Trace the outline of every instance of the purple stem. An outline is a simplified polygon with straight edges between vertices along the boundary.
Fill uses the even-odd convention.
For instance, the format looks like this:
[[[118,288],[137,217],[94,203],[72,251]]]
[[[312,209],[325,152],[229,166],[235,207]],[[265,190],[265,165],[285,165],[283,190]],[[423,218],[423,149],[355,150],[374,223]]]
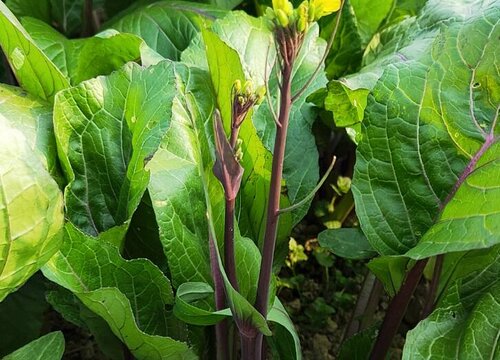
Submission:
[[[225,308],[225,294],[223,281],[218,262],[215,246],[215,244],[211,235],[209,235],[209,247],[211,271],[215,289],[215,302],[216,310],[221,310]],[[217,360],[229,360],[228,328],[228,324],[227,320],[223,320],[215,325],[216,338],[217,356]]]
[[[416,262],[413,268],[408,273],[404,282],[399,290],[390,303],[376,341],[370,356],[370,360],[384,360],[392,342],[393,337],[395,336],[406,311],[411,298],[419,282],[428,259],[424,259]]]

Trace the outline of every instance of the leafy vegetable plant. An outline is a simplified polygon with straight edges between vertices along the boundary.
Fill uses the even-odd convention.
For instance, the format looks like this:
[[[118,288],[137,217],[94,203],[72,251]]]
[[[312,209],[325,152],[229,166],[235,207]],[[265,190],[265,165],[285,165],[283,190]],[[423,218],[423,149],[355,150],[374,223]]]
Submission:
[[[276,275],[286,260],[292,229],[303,219],[315,194],[327,182],[336,160],[328,156],[321,180],[313,124],[317,118],[358,145],[353,178],[338,175],[335,190],[343,201],[335,227],[340,226],[355,207],[354,228],[330,229],[318,235],[320,255],[328,248],[338,257],[367,260],[368,273],[347,334],[355,336],[346,341],[339,356],[384,359],[423,273],[430,274],[426,303],[417,326],[407,334],[402,358],[449,358],[448,348],[457,349],[456,358],[495,358],[498,354],[499,308],[500,176],[498,40],[500,36],[500,6],[496,0],[424,1],[306,0],[301,3],[277,0],[267,4],[241,4],[236,0],[212,0],[205,4],[173,1],[9,0],[0,3],[0,43],[5,61],[0,71],[0,203],[0,320],[21,336],[1,336],[0,354],[8,359],[28,358],[61,359],[64,351],[63,333],[41,327],[48,305],[68,322],[90,333],[105,358],[114,359],[263,359],[302,359],[299,333],[277,295]],[[370,288],[378,285],[392,297],[381,328],[352,325],[378,298]],[[321,297],[314,301],[314,318],[323,324],[336,310]],[[32,324],[19,327],[13,319]],[[335,265],[329,254],[328,268]]]

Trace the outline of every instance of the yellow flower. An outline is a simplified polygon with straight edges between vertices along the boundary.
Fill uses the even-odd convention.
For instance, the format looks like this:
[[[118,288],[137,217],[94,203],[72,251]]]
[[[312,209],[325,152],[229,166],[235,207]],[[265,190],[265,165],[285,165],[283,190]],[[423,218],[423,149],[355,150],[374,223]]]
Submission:
[[[317,20],[324,16],[330,15],[331,14],[339,10],[341,5],[341,0],[310,0],[310,4],[314,9],[315,20]]]

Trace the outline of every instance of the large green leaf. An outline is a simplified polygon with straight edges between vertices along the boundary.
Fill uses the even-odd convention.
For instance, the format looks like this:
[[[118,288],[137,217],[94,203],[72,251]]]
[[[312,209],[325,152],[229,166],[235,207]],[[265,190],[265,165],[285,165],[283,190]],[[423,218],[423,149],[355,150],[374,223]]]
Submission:
[[[211,73],[216,90],[221,89],[218,95],[218,103],[221,108],[224,120],[227,125],[229,96],[233,79],[245,77],[252,80],[255,87],[262,85],[270,77],[271,98],[276,102],[277,92],[277,84],[272,66],[276,57],[273,42],[273,38],[264,18],[257,19],[240,12],[235,12],[213,23],[212,30],[221,40],[211,40],[207,55],[208,63],[212,62],[211,69],[215,69],[220,64],[231,70]],[[265,229],[265,213],[270,174],[271,156],[262,146],[272,151],[274,145],[275,126],[267,103],[263,103],[253,115],[253,124],[246,120],[240,132],[243,143],[243,165],[246,170],[243,176],[241,194],[238,207],[238,215],[242,233],[260,243]],[[291,202],[299,201],[313,189],[318,179],[317,151],[311,131],[312,123],[315,117],[312,105],[305,102],[306,96],[324,84],[325,79],[321,72],[305,93],[294,104],[291,115],[284,166],[284,183],[283,192],[288,195],[282,197],[282,206],[286,207]],[[317,37],[317,28],[313,27],[306,36],[302,50],[297,61],[292,84],[294,92],[301,88],[315,69],[324,51],[324,42]],[[293,225],[301,219],[307,210],[307,204],[291,214],[285,214],[280,220],[276,260],[282,262],[287,251],[287,238]],[[203,50],[196,51],[193,47],[202,47],[195,44],[189,50],[189,60],[203,66]],[[235,55],[234,51],[239,55],[239,62]]]
[[[19,130],[24,136],[34,151],[39,153],[39,159],[45,166],[53,176],[58,176],[58,171],[57,154],[52,121],[52,110],[50,105],[31,96],[21,89],[16,87],[0,84],[0,121],[6,123],[10,127]]]
[[[326,248],[338,256],[350,259],[365,259],[370,258],[376,255],[376,253],[373,249],[360,229],[354,228],[341,228],[339,229],[331,229],[325,230],[318,235],[318,239],[319,243],[322,247]]]
[[[89,234],[96,235],[116,225],[120,225],[129,220],[141,200],[148,183],[149,175],[144,169],[145,164],[150,156],[155,152],[162,136],[169,124],[173,97],[175,93],[174,76],[171,63],[163,62],[157,65],[145,68],[131,62],[120,70],[108,76],[89,80],[57,94],[54,117],[55,129],[62,166],[69,183],[65,191],[67,216],[74,224]]]
[[[212,283],[210,267],[209,240],[208,229],[211,228],[213,240],[217,245],[217,240],[223,232],[223,195],[221,186],[212,171],[214,161],[212,157],[212,115],[214,108],[214,97],[210,88],[208,74],[200,69],[187,67],[179,64],[176,68],[178,96],[174,99],[171,124],[159,148],[147,166],[151,173],[151,180],[148,188],[160,230],[160,237],[167,255],[173,284],[176,288],[187,282]],[[243,247],[236,245],[236,257],[242,261],[239,267],[238,274],[241,281],[242,294],[235,292],[222,269],[227,299],[233,314],[241,327],[249,322],[266,334],[271,334],[264,319],[252,306],[243,294],[250,298],[255,291],[255,284],[258,274],[258,251],[252,241],[248,240]],[[223,265],[215,245],[218,264]]]
[[[0,301],[20,286],[46,262],[59,248],[61,239],[61,228],[63,224],[63,204],[61,191],[46,169],[33,145],[33,138],[26,136],[19,130],[10,126],[10,121],[0,115],[0,185]]]
[[[179,60],[181,52],[188,46],[193,38],[198,34],[200,26],[206,21],[210,22],[225,14],[225,12],[214,7],[206,5],[186,2],[170,1],[160,1],[153,4],[143,7],[137,9],[116,20],[111,21],[108,27],[115,29],[121,32],[131,33],[139,36],[145,41],[147,45],[166,58],[173,60]]]
[[[57,287],[47,292],[46,299],[54,309],[62,315],[65,320],[70,322],[81,328],[88,330],[92,335],[99,348],[109,359],[116,360],[123,360],[124,354],[122,342],[114,335],[106,321],[102,318],[90,310],[70,291],[61,287]]]
[[[499,280],[500,270],[498,261],[488,264],[482,263],[482,269],[474,273],[457,277],[453,286],[449,288],[445,297],[439,308],[434,311],[430,317],[419,323],[416,328],[408,333],[403,355],[403,359],[447,359],[451,358],[462,359],[496,359],[500,353],[500,344],[497,339],[500,327],[500,284]],[[499,246],[496,246],[495,252],[498,257]]]
[[[360,139],[359,124],[363,119],[363,113],[366,106],[369,90],[372,90],[388,65],[408,62],[427,57],[433,41],[439,33],[439,28],[455,22],[461,23],[471,15],[470,9],[474,9],[475,16],[479,16],[487,8],[493,5],[494,1],[486,0],[457,0],[430,0],[421,11],[418,17],[410,17],[406,15],[412,15],[423,6],[424,1],[412,1],[398,0],[385,19],[388,26],[374,36],[363,56],[363,67],[355,73],[330,82],[329,87],[329,93],[325,101],[325,108],[333,112],[335,117],[335,123],[340,127],[349,126],[356,132],[356,139]],[[340,57],[334,46],[332,50],[334,56]],[[331,62],[329,66],[335,66],[337,61]],[[344,56],[349,62],[349,54]],[[343,45],[342,50],[348,47]]]
[[[7,7],[0,1],[0,45],[7,57],[14,73],[21,86],[30,93],[43,99],[52,101],[57,92],[69,86],[69,82],[61,72],[37,46],[34,41]]]
[[[168,280],[155,265],[146,259],[124,260],[120,255],[116,247],[97,238],[92,238],[84,234],[69,223],[65,226],[65,240],[61,249],[46,265],[43,270],[46,277],[73,292],[82,303],[105,320],[115,335],[122,340],[136,357],[142,359],[168,359],[173,357],[190,359],[194,357],[186,344],[167,337],[169,333],[168,314],[166,306],[173,303],[173,294]]]
[[[45,280],[39,272],[33,276],[18,290],[14,293],[10,294],[4,301],[0,303],[0,322],[2,325],[0,328],[0,336],[1,340],[0,349],[0,357],[2,357],[39,337],[41,333],[45,313],[48,309],[49,305],[45,300]]]
[[[65,346],[63,332],[57,331],[58,332],[53,332],[43,336],[36,340],[35,340],[3,358],[5,360],[59,360],[62,358]]]
[[[406,255],[417,259],[441,253],[489,247],[500,241],[499,192],[500,151],[498,141],[499,129],[497,122],[500,101],[498,59],[495,54],[496,40],[500,35],[500,9],[492,3],[483,2],[468,20],[452,23],[441,31],[429,49],[416,61],[403,60],[388,66],[370,96],[365,115],[365,131],[358,150],[353,186],[357,209],[363,231],[374,248],[381,254],[403,254],[418,245]],[[427,14],[442,17],[442,8],[434,3],[434,14],[427,3]]]
[[[74,85],[99,75],[107,75],[116,70],[129,61],[134,61],[140,59],[140,47],[143,42],[139,37],[131,34],[122,34],[112,30],[108,30],[86,39],[69,40],[50,26],[39,20],[32,18],[22,18],[22,24],[38,46],[45,54],[60,70],[70,81]]]

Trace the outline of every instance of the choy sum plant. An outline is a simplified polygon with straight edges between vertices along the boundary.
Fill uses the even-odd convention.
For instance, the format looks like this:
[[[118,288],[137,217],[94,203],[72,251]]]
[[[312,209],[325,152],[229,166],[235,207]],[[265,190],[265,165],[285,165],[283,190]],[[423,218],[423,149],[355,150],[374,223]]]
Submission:
[[[325,0],[242,2],[238,0],[209,0],[204,3],[176,1],[6,0],[0,4],[0,303],[0,355],[8,359],[60,359],[75,352],[50,315],[90,336],[95,358],[152,360],[161,359],[302,359],[301,340],[309,329],[295,326],[279,298],[277,276],[287,256],[291,231],[306,215],[314,198],[320,198],[334,175],[343,188],[328,205],[343,214],[332,221],[338,229],[327,229],[317,236],[325,266],[333,269],[346,258],[360,261],[367,273],[342,344],[332,344],[340,359],[384,359],[391,355],[395,334],[405,336],[403,359],[495,359],[499,357],[500,309],[500,192],[499,72],[500,5],[498,0],[423,0],[413,1]],[[426,300],[406,334],[399,328],[417,288]],[[323,321],[336,311],[326,295],[315,309]],[[380,303],[390,303],[380,324],[373,320]],[[356,159],[337,145],[357,146]],[[326,137],[313,130],[314,123],[327,132]]]

